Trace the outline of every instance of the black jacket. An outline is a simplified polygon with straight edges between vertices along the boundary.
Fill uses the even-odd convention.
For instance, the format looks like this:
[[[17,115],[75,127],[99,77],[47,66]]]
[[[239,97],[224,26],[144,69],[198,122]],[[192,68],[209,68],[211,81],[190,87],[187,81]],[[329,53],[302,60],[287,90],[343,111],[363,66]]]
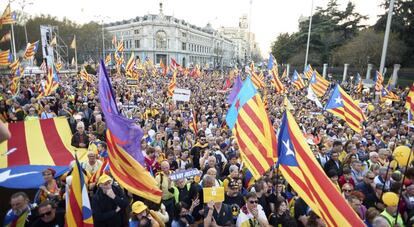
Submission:
[[[89,139],[86,133],[81,134],[78,132],[77,132],[73,134],[71,141],[71,145],[75,147],[80,148],[79,143],[80,145],[80,137],[83,137],[83,141],[88,147],[89,141]]]
[[[331,169],[332,169],[336,170],[336,174],[337,172],[338,176],[341,176],[342,174],[342,164],[338,159],[339,169],[338,167],[333,159],[328,160],[325,164],[324,169],[327,174]]]
[[[93,194],[91,206],[93,212],[94,226],[97,227],[119,227],[124,226],[124,222],[125,210],[128,207],[129,203],[122,190],[118,186],[112,185],[112,188],[116,196],[113,200],[104,193],[100,187],[94,195]],[[114,212],[118,206],[122,209],[118,212]]]

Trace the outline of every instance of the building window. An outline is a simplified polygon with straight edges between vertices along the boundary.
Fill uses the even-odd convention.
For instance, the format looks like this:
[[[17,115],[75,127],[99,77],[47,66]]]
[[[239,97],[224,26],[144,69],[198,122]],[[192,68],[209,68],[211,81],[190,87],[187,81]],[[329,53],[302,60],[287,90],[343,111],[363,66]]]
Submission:
[[[186,50],[186,43],[183,42],[182,45],[182,50]]]
[[[135,29],[134,32],[135,35],[139,34],[139,30],[137,29]]]
[[[187,37],[187,34],[183,32],[182,35],[182,37]]]
[[[135,48],[140,48],[140,40],[135,40]]]
[[[166,49],[167,47],[167,35],[165,31],[164,31],[161,30],[156,33],[156,48],[161,49]]]

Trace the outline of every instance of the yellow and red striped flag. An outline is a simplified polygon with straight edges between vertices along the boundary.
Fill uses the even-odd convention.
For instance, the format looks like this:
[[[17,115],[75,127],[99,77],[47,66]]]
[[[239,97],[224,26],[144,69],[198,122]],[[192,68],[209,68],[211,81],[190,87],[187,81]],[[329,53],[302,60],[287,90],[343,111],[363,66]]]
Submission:
[[[264,88],[265,86],[264,82],[263,81],[264,77],[262,71],[258,76],[257,73],[253,71],[255,70],[252,71],[251,80],[256,89],[260,88]]]
[[[318,74],[316,70],[312,72],[314,73],[313,74],[309,82],[309,87],[310,85],[313,91],[314,91],[316,95],[320,97],[324,95],[326,92],[330,84],[331,83]]]
[[[361,227],[365,226],[362,221],[333,183],[326,175],[314,156],[301,130],[295,121],[293,116],[288,110],[283,115],[282,122],[278,138],[278,160],[277,164],[283,175],[292,187],[305,202],[319,217],[323,219],[327,226],[346,226]]]
[[[282,74],[281,79],[286,78],[287,78],[288,74],[287,76],[287,69],[284,69],[283,73]]]
[[[410,88],[408,95],[407,93],[405,107],[411,114],[411,116],[414,116],[414,83],[410,86],[409,90]]]
[[[12,81],[10,87],[10,91],[13,96],[14,96],[18,93],[20,82],[20,76],[14,76],[12,79]]]
[[[357,83],[356,89],[356,93],[362,93],[363,87],[363,82],[361,77],[359,73],[357,73],[356,83]]]
[[[126,75],[131,78],[134,78],[139,79],[137,78],[138,74],[136,72],[135,74],[136,65],[134,53],[132,53],[127,63],[126,67],[125,71],[126,69]]]
[[[286,89],[280,80],[277,74],[276,70],[271,70],[272,76],[271,84],[275,87],[276,93],[281,94],[285,93],[286,91]]]
[[[11,54],[9,50],[5,50],[7,51],[1,51],[0,54],[0,66],[9,66],[12,60],[12,58]]]
[[[33,58],[37,51],[38,47],[38,41],[37,41],[33,43],[28,43],[24,54],[24,59],[29,59]]]
[[[311,65],[307,65],[304,72],[305,77],[309,80],[311,80],[313,73],[314,70],[312,69]]]
[[[111,53],[110,53],[106,56],[105,61],[105,65],[108,65],[111,61]]]
[[[387,100],[389,100],[393,101],[398,102],[400,101],[400,97],[395,94],[391,91],[384,87],[383,87],[381,92],[380,99],[383,102]]]
[[[12,74],[14,74],[20,66],[20,61],[18,58],[17,60],[10,64],[9,67],[11,71]]]
[[[89,178],[88,183],[97,183],[99,177],[105,174],[106,174],[107,169],[109,172],[109,161],[108,157],[105,157],[103,160],[102,164],[94,174]]]
[[[29,210],[27,210],[19,215],[14,214],[13,210],[10,210],[6,215],[4,219],[4,224],[3,222],[4,227],[16,227],[25,226],[25,224],[26,224],[29,212]]]
[[[375,89],[375,91],[382,91],[383,85],[382,85],[384,80],[383,76],[380,72],[376,71]]]
[[[61,62],[57,62],[55,65],[55,69],[59,72],[62,68],[62,66],[63,66]]]
[[[195,111],[192,111],[190,118],[189,126],[193,131],[196,135],[198,132],[197,124],[196,120],[196,116],[197,116]]]
[[[167,96],[170,97],[172,97],[174,93],[174,91],[176,87],[176,79],[177,71],[174,71],[173,75],[170,82],[168,86]]]
[[[124,62],[124,60],[123,56],[119,56],[118,52],[117,54],[116,52],[114,56],[115,57],[116,65],[119,66],[123,64]]]
[[[13,136],[14,137],[0,144],[0,150],[4,151],[8,151],[14,148],[18,150],[11,155],[0,156],[0,168],[9,168],[14,166],[33,165],[63,166],[67,166],[70,161],[74,159],[74,154],[77,149],[79,155],[84,154],[78,157],[83,161],[87,160],[86,149],[78,149],[71,146],[71,141],[72,133],[67,119],[63,117],[51,118],[53,119],[40,120],[18,121],[20,122],[6,124],[6,126]]]
[[[48,71],[47,78],[45,86],[43,90],[39,95],[37,98],[45,97],[50,95],[54,91],[58,88],[59,85],[55,78],[54,74],[53,73],[52,68],[49,68]]]
[[[292,85],[298,90],[300,90],[304,88],[305,87],[305,83],[304,82],[300,76],[297,72],[296,70],[295,70],[292,77]]]
[[[0,25],[8,24],[12,24],[16,22],[15,20],[15,16],[13,12],[11,11],[10,4],[8,4],[1,17],[0,18]]]
[[[122,40],[118,42],[117,51],[119,52],[123,52],[124,50],[124,44],[123,40]]]
[[[259,179],[268,170],[273,166],[276,160],[277,148],[277,142],[274,130],[264,106],[264,104],[259,94],[255,88],[249,76],[244,82],[242,87],[233,102],[227,114],[226,119],[227,124],[231,130],[239,146],[241,153],[242,161],[250,171],[255,179]]]
[[[6,42],[11,40],[11,34],[9,30],[8,32],[4,34],[2,38],[0,39],[0,43]]]
[[[94,225],[91,206],[88,194],[87,183],[81,166],[76,155],[75,156],[75,164],[71,174],[72,178],[71,185],[66,187],[66,205],[65,226],[72,226],[93,227]]]
[[[349,95],[337,84],[334,90],[325,107],[325,109],[341,119],[345,120],[349,127],[355,131],[355,132],[360,133],[362,129],[362,123],[366,118],[361,109]]]
[[[114,143],[114,138],[109,129],[106,135],[108,146],[108,152],[110,168],[111,175],[120,183],[120,185],[130,192],[136,195],[140,196],[156,203],[158,203],[161,201],[162,191],[158,188],[155,180],[147,170],[135,160],[123,149],[119,146]]]
[[[84,67],[80,72],[80,75],[81,79],[86,81],[87,82],[92,84],[94,80],[94,78],[90,75],[88,73]]]

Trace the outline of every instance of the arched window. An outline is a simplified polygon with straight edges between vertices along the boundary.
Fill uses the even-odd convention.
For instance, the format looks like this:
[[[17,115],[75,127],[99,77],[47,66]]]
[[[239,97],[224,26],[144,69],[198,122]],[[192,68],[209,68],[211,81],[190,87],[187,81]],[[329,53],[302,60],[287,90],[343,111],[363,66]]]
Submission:
[[[165,31],[161,30],[156,33],[156,48],[159,49],[166,49],[167,47],[167,35]]]

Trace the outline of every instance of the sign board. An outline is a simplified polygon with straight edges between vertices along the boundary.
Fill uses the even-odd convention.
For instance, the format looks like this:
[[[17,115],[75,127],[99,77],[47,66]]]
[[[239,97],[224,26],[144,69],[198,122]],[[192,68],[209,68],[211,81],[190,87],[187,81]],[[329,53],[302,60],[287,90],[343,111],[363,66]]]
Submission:
[[[127,79],[127,86],[138,86],[138,80],[134,79]]]
[[[206,187],[208,188],[203,188],[203,200],[206,204],[207,203],[211,201],[218,202],[223,202],[224,200],[224,187]]]
[[[169,177],[173,181],[179,180],[185,178],[190,178],[200,174],[200,171],[198,169],[194,168],[192,169],[186,170],[172,173]]]
[[[190,98],[191,92],[190,90],[186,89],[175,88],[173,96],[173,100],[177,101],[181,101],[188,102]]]

